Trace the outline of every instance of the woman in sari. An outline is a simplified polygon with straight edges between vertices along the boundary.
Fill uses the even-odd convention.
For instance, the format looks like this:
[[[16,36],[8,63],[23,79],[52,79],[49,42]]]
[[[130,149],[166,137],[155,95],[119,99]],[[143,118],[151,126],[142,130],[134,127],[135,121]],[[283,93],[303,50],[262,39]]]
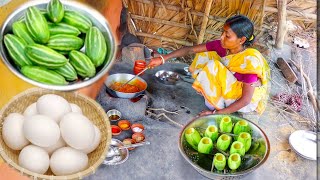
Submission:
[[[223,27],[223,31],[220,39],[203,44],[190,47],[184,47],[166,55],[154,58],[150,61],[149,66],[154,67],[163,64],[167,59],[183,56],[194,53],[197,53],[189,69],[195,81],[192,86],[197,92],[203,95],[205,103],[209,110],[202,111],[199,115],[216,114],[227,114],[237,112],[247,113],[250,112],[256,112],[261,115],[265,109],[268,95],[268,82],[270,71],[267,62],[258,50],[249,47],[255,40],[253,23],[245,16],[241,15],[237,15],[227,19]]]

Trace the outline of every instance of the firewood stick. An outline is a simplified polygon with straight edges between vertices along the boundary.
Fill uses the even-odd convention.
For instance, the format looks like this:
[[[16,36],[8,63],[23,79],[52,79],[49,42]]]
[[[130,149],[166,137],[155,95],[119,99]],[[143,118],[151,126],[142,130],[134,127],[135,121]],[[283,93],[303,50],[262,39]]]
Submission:
[[[309,89],[307,93],[308,97],[309,97],[315,111],[316,113],[318,110],[317,101],[314,95],[314,93],[312,85],[309,77],[304,73],[303,69],[299,68],[301,67],[297,65],[296,62],[295,62],[291,60],[290,60],[295,67],[296,65],[296,67],[301,73],[306,81],[308,89]]]

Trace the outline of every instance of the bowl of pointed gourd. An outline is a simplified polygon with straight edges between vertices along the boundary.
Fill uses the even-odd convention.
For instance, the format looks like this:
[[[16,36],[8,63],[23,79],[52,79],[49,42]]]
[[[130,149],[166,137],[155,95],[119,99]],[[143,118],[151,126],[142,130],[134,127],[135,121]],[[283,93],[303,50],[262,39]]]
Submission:
[[[211,179],[235,179],[244,177],[258,168],[267,160],[270,152],[270,144],[268,138],[262,129],[249,120],[232,115],[210,115],[196,118],[183,127],[180,133],[179,148],[180,153],[189,164],[201,174]]]
[[[5,20],[0,29],[0,55],[3,62],[16,76],[25,81],[36,86],[48,89],[65,91],[74,90],[88,86],[92,84],[104,76],[111,67],[115,57],[116,47],[115,39],[108,22],[103,15],[94,8],[80,2],[63,0],[39,0],[35,1],[29,1],[12,10],[12,12]]]

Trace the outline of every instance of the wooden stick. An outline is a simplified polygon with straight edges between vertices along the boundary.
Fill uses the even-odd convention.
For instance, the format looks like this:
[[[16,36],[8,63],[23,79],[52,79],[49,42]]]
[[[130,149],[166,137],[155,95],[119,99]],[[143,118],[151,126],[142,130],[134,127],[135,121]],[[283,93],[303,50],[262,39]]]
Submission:
[[[287,0],[278,0],[278,2],[277,6],[279,10],[278,13],[278,21],[277,32],[275,46],[277,49],[281,49],[283,46],[284,39],[287,31],[286,20],[286,14],[287,16],[286,10]]]
[[[136,32],[136,35],[139,36],[151,38],[156,39],[160,39],[158,40],[164,41],[176,43],[182,45],[188,46],[192,46],[193,44],[193,43],[183,40],[173,39],[171,38],[158,35],[150,34],[142,32]]]
[[[308,13],[298,12],[290,10],[288,10],[287,13],[288,15],[297,16],[307,20],[311,20],[310,19],[314,21],[315,20],[317,19],[317,15],[315,14]],[[276,13],[278,12],[278,8],[272,7],[265,6],[267,7],[264,8],[265,12],[269,12]]]
[[[307,83],[308,90],[307,94],[312,104],[315,111],[316,112],[318,112],[318,108],[317,101],[314,95],[313,87],[311,83],[310,78],[304,73],[303,69],[299,68],[301,67],[297,65],[294,61],[290,60],[295,67],[296,65],[296,68],[300,71]]]
[[[202,23],[199,36],[198,41],[197,43],[199,44],[203,43],[204,35],[207,28],[208,18],[211,8],[212,2],[214,0],[207,0],[206,7],[205,6],[205,11],[204,15],[205,14],[202,20]]]

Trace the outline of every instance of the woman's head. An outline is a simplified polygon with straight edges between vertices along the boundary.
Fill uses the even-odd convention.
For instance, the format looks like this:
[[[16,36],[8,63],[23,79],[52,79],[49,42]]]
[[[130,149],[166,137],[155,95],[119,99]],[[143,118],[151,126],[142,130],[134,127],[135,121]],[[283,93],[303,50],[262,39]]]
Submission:
[[[253,45],[252,44],[254,40],[254,34],[253,36],[254,28],[253,24],[246,16],[240,15],[236,15],[227,19],[225,23],[223,28],[223,32],[221,36],[221,42],[223,47],[227,49],[231,49],[239,47],[249,47],[247,46]]]

